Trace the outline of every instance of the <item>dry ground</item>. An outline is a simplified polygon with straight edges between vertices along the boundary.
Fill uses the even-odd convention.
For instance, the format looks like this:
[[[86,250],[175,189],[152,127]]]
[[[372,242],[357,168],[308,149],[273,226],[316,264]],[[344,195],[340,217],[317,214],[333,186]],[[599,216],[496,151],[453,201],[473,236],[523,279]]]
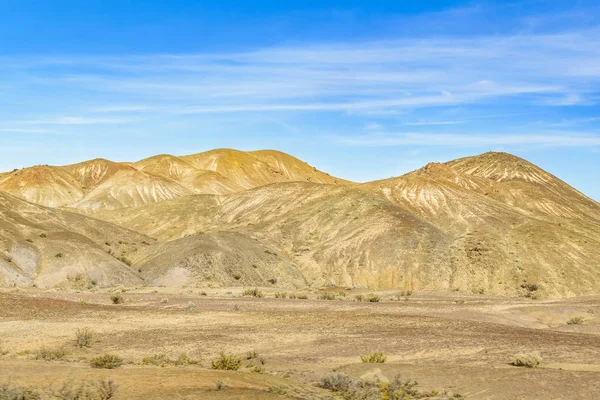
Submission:
[[[265,299],[241,297],[241,289],[205,289],[182,290],[143,288],[123,291],[124,304],[112,305],[109,292],[61,292],[30,290],[0,292],[0,355],[0,382],[14,386],[29,385],[42,388],[68,381],[112,378],[119,386],[117,399],[212,399],[329,398],[332,393],[315,387],[314,382],[335,369],[356,377],[376,368],[387,377],[400,376],[417,380],[423,389],[448,389],[469,399],[597,399],[600,395],[600,296],[557,300],[535,300],[448,293],[415,293],[408,300],[395,298],[394,292],[380,292],[381,303],[354,302],[355,291],[340,300],[316,300],[317,293],[309,293],[310,300],[274,299],[272,290],[264,289]],[[254,349],[266,360],[265,373],[255,373],[245,367],[235,372],[210,370],[210,361],[223,351],[241,356]],[[162,353],[176,359],[182,353],[203,361],[200,365],[159,367],[139,364],[142,358]],[[539,350],[545,359],[540,369],[516,368],[509,364],[512,354]],[[119,355],[128,362],[123,367],[113,370],[92,369],[86,360],[107,353]],[[71,353],[62,361],[39,361],[27,353],[42,347],[66,349]],[[79,349],[74,344],[75,330],[84,326],[96,331],[96,341],[90,349]],[[385,364],[363,364],[358,355],[381,350],[389,356]],[[585,324],[568,326],[566,321],[577,316],[584,316]],[[269,393],[269,387],[285,386],[288,394]],[[215,381],[224,381],[229,387],[220,391],[215,390]],[[185,308],[192,301],[196,308]]]

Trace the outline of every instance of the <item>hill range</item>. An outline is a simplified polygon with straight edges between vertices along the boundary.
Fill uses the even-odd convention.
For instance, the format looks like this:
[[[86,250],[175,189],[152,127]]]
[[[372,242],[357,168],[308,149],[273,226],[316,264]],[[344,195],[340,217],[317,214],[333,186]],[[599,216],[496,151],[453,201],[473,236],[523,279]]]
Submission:
[[[37,166],[0,174],[0,286],[76,287],[149,286],[188,287],[217,286],[273,286],[287,288],[334,286],[381,289],[454,291],[530,297],[562,297],[600,293],[600,204],[529,162],[506,153],[487,153],[443,163],[432,163],[400,177],[359,184],[335,178],[287,154],[275,151],[244,152],[228,149],[219,149],[187,156],[160,155],[133,163],[119,163],[98,159],[63,167]]]

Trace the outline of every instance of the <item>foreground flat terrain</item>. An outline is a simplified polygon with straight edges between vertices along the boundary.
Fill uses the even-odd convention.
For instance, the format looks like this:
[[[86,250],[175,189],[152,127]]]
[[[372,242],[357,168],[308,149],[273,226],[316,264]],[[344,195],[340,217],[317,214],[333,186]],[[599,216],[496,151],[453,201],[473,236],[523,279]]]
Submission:
[[[378,292],[380,303],[355,302],[356,291],[337,291],[347,295],[336,300],[317,300],[318,292],[307,292],[309,299],[278,299],[270,289],[263,290],[264,298],[241,297],[242,288],[199,290],[178,290],[165,288],[118,290],[126,301],[118,305],[111,304],[109,292],[42,291],[37,289],[0,291],[0,355],[0,385],[46,387],[68,381],[113,379],[118,385],[117,399],[257,399],[282,398],[317,399],[335,398],[332,393],[313,384],[333,370],[357,377],[374,370],[390,379],[397,375],[416,380],[424,390],[449,390],[470,399],[597,399],[600,391],[600,296],[555,300],[536,300],[453,293],[416,292],[411,297],[398,299],[395,292]],[[244,367],[237,371],[210,370],[210,362],[223,351],[243,357],[252,349],[267,361],[261,374]],[[175,360],[181,353],[202,361],[198,365],[168,366],[141,365],[142,358],[163,354]],[[545,360],[539,369],[520,368],[510,365],[511,356],[517,353],[539,351]],[[92,369],[87,360],[107,353],[119,355],[126,364],[115,370]],[[51,349],[64,348],[70,353],[60,361],[34,360],[33,353],[42,346]],[[92,348],[79,349],[74,345],[75,331],[85,326],[97,333]],[[385,364],[362,364],[359,355],[380,351],[389,356]],[[580,316],[586,321],[582,324],[566,324],[570,319]],[[226,383],[226,389],[216,390],[217,380]]]

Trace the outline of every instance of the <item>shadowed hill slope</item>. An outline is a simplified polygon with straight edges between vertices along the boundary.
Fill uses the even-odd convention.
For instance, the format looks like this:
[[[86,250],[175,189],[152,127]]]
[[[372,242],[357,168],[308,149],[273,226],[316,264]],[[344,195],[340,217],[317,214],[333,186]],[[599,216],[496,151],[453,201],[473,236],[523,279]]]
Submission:
[[[45,287],[65,285],[80,288],[90,286],[141,285],[144,281],[130,267],[116,257],[126,260],[138,247],[151,245],[154,241],[147,237],[112,224],[69,212],[39,206],[22,200],[0,191],[0,286],[29,286],[33,284]]]

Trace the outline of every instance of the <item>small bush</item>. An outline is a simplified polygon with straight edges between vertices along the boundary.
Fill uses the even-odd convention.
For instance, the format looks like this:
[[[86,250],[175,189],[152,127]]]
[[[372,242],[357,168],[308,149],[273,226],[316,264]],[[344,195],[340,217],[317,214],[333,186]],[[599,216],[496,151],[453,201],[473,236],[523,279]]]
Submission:
[[[585,320],[584,318],[580,316],[577,316],[572,318],[566,323],[569,325],[577,325],[582,324],[586,321]]]
[[[169,300],[167,298],[163,298],[162,300],[161,298],[161,303],[163,304],[167,304]]]
[[[161,367],[165,367],[165,366],[170,364],[173,363],[165,354],[156,354],[154,355],[149,357],[143,358],[141,364],[144,365],[152,365]]]
[[[268,392],[271,393],[282,395],[284,395],[288,393],[288,391],[287,387],[279,385],[274,385],[269,387]]]
[[[287,293],[283,292],[279,292],[275,293],[275,298],[283,298],[283,299],[287,298]]]
[[[324,292],[318,296],[318,299],[323,300],[335,300],[337,297],[334,293]]]
[[[255,359],[258,358],[258,354],[256,350],[251,350],[253,351],[248,351],[246,355],[246,359],[249,360]]]
[[[239,280],[241,279],[241,275],[239,274],[234,274],[233,277],[235,280]]]
[[[259,298],[262,298],[263,296],[262,292],[256,288],[254,289],[248,289],[243,292],[243,296],[247,296]]]
[[[61,388],[51,394],[53,398],[64,400],[109,400],[115,398],[118,386],[113,380],[100,380],[96,382],[81,382],[79,385],[69,381],[63,384]]]
[[[129,266],[132,266],[132,262],[127,258],[124,256],[120,256],[122,257],[116,258],[120,261],[125,264]]]
[[[273,285],[275,285],[277,282],[277,278],[272,278],[267,281]]]
[[[387,361],[387,357],[384,353],[380,352],[376,352],[371,354],[365,355],[361,355],[360,358],[363,363],[384,363]]]
[[[92,347],[93,342],[94,338],[94,332],[92,331],[88,328],[80,328],[82,329],[77,329],[75,333],[76,337],[75,341],[77,347],[82,348],[86,347],[87,348]]]
[[[47,238],[47,234],[46,233],[42,233],[38,236],[41,238]]]
[[[221,353],[220,357],[216,359],[211,362],[211,368],[218,370],[238,370],[242,366],[242,362],[241,358],[236,357],[230,354]]]
[[[352,382],[348,375],[341,373],[334,373],[330,375],[323,377],[317,385],[322,388],[335,392],[343,393],[348,391]]]
[[[97,357],[90,360],[90,365],[94,368],[111,369],[115,369],[120,367],[123,363],[123,359],[115,355],[107,354],[102,356]]]
[[[371,302],[378,302],[380,301],[380,297],[376,295],[372,294],[370,294],[366,299],[366,301]]]
[[[0,385],[0,400],[41,400],[42,398],[39,392],[33,388],[29,387],[11,387],[7,384],[2,384],[4,385]]]
[[[56,254],[55,257],[56,258],[62,258],[64,256],[62,252],[60,252]]]
[[[364,296],[361,294],[357,294],[359,295],[355,295],[355,300],[359,302],[365,301],[364,300]]]
[[[184,309],[188,310],[195,309],[197,307],[195,303],[191,302],[187,303],[184,307]]]
[[[124,303],[123,295],[122,297],[120,294],[117,294],[110,296],[110,298],[113,304],[120,304]]]
[[[228,386],[227,384],[220,380],[218,380],[215,382],[216,390],[219,391],[226,389]]]
[[[304,294],[301,294],[297,296],[297,299],[304,299],[304,300],[308,299],[308,295]]]
[[[191,358],[185,354],[182,354],[178,357],[179,358],[172,363],[177,366],[195,365],[200,363],[200,361],[199,360],[195,360]]]
[[[25,241],[29,243],[34,243],[34,241],[30,238],[25,239]]]
[[[512,365],[520,367],[535,368],[539,366],[542,363],[543,359],[539,352],[532,352],[530,353],[523,353],[515,355],[511,363]]]
[[[207,292],[203,291],[199,294],[202,296],[207,296]]]
[[[34,352],[34,356],[36,360],[53,361],[62,360],[66,355],[70,354],[66,350],[61,348],[57,349],[51,349],[43,347],[39,349]]]

